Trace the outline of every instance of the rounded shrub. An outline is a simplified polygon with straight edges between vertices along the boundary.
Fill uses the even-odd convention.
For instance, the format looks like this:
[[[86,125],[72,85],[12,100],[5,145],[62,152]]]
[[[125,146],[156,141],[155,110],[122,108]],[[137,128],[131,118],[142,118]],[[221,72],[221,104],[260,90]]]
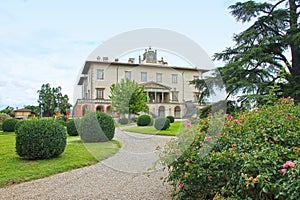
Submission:
[[[81,120],[78,127],[80,137],[83,142],[105,142],[111,140],[114,136],[115,130],[114,121],[112,117],[102,112],[91,112],[93,113],[86,114]]]
[[[0,113],[0,130],[2,130],[2,126],[3,122],[7,119],[11,119],[11,116],[7,115],[9,114],[4,113]]]
[[[151,116],[147,115],[140,115],[137,119],[137,125],[140,126],[149,126],[151,123]]]
[[[30,120],[21,122],[17,124],[16,135],[16,150],[18,155],[27,159],[32,159],[34,160],[39,159],[47,159],[59,156],[60,154],[64,152],[66,145],[66,131],[63,125],[53,120],[44,120],[46,119],[38,120]]]
[[[127,118],[123,117],[124,118],[120,118],[119,121],[120,124],[128,124],[129,122],[129,120]]]
[[[170,126],[170,120],[168,118],[164,117],[160,117],[156,119],[154,125],[154,127],[158,130],[165,130],[169,128]]]
[[[78,132],[75,124],[75,120],[73,119],[69,120],[68,120],[66,124],[67,130],[68,135],[73,136],[78,136]]]
[[[5,132],[13,132],[15,131],[15,127],[16,125],[19,121],[19,120],[12,118],[11,119],[7,119],[3,122],[2,126],[2,130]]]
[[[174,123],[175,119],[173,116],[167,116],[167,117],[170,121],[170,123]]]

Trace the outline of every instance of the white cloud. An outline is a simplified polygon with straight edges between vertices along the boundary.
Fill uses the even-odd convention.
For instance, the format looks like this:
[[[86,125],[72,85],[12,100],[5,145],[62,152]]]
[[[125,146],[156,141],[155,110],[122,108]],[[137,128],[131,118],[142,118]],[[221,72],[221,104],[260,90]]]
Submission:
[[[54,86],[62,86],[63,92],[69,95],[72,103],[74,86],[79,70],[90,53],[102,42],[120,33],[140,28],[154,27],[172,30],[183,34],[199,43],[209,54],[220,51],[231,44],[232,33],[240,31],[240,26],[235,23],[233,18],[228,13],[228,1],[203,1],[194,0],[189,2],[179,1],[173,1],[171,6],[170,1],[162,1],[154,0],[145,10],[145,4],[137,0],[129,1],[98,1],[94,0],[82,1],[62,1],[55,0],[51,1],[0,1],[0,24],[2,28],[0,34],[0,108],[8,106],[20,107],[26,104],[36,104],[37,95],[36,91],[40,88],[43,83],[50,83]]]
[[[62,39],[54,40],[54,43],[48,43],[41,46],[29,41],[33,40],[30,38],[18,44],[8,45],[7,44],[5,49],[0,51],[0,57],[1,61],[0,66],[1,71],[6,73],[0,73],[0,91],[1,95],[0,100],[0,109],[7,106],[20,107],[26,104],[37,104],[37,89],[38,91],[43,83],[50,83],[54,87],[61,86],[64,94],[67,94],[72,102],[74,84],[80,67],[86,58],[85,53],[90,51],[95,47],[83,42],[78,43]],[[27,45],[31,43],[31,50],[27,51]],[[41,48],[41,52],[37,51]]]

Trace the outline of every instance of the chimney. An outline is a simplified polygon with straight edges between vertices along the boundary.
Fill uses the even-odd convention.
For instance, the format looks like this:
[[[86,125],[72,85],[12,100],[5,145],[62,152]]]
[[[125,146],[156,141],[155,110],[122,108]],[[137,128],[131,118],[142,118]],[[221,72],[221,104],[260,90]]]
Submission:
[[[134,64],[135,58],[129,58],[128,63],[133,64]]]

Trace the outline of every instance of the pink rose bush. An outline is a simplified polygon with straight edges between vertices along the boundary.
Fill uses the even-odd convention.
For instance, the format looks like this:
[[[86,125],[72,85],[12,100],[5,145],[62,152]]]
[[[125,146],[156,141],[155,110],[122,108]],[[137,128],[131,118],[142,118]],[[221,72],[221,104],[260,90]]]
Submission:
[[[286,199],[290,200],[295,199],[300,199],[300,162],[299,158],[300,148],[300,142],[299,138],[300,128],[300,105],[294,105],[293,99],[289,98],[280,99],[274,106],[262,106],[251,111],[247,111],[230,115],[225,115],[223,119],[224,126],[219,130],[213,126],[212,117],[200,119],[198,126],[194,131],[187,121],[185,126],[188,127],[183,135],[179,134],[177,140],[167,146],[161,154],[161,159],[162,163],[168,170],[168,175],[165,180],[174,187],[172,194],[174,199]],[[177,148],[187,141],[189,134],[194,137],[191,144],[183,150]],[[181,155],[171,162],[163,162],[171,157],[171,153],[181,151]]]

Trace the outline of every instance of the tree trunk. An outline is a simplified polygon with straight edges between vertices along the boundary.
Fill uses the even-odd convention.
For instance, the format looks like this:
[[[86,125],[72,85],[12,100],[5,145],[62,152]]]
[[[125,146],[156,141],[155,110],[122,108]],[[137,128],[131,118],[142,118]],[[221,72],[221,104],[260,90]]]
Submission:
[[[291,49],[292,63],[292,69],[290,73],[291,73],[292,77],[297,78],[295,77],[300,76],[300,45],[297,39],[293,40],[292,40],[290,48]],[[290,12],[290,35],[292,36],[300,32],[298,25],[298,18],[296,0],[289,0]]]

